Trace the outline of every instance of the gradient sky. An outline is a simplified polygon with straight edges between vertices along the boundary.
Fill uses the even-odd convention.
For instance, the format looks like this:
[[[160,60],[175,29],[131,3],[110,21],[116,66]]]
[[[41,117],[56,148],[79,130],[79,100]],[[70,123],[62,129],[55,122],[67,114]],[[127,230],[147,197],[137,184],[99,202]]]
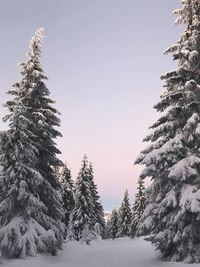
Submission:
[[[76,178],[84,152],[94,165],[95,179],[99,189],[105,209],[109,210],[119,204],[124,191],[127,187],[132,199],[136,190],[136,183],[142,167],[133,166],[134,159],[144,146],[142,140],[148,132],[148,128],[158,116],[152,107],[159,101],[159,97],[163,90],[160,75],[170,70],[174,67],[171,57],[162,55],[163,50],[175,43],[180,33],[181,26],[174,26],[175,17],[171,12],[180,6],[180,1],[176,0],[47,0],[1,0],[0,19],[0,34],[1,38],[0,47],[0,86],[1,90],[0,103],[4,103],[8,97],[6,93],[12,84],[20,78],[17,63],[24,61],[28,48],[29,40],[38,27],[44,27],[46,37],[43,48],[42,63],[49,78],[48,85],[51,92],[51,96],[56,102],[56,107],[62,114],[61,118],[62,122],[61,131],[64,137],[58,140],[58,145],[62,153],[61,158],[69,163],[74,178]],[[7,111],[0,105],[1,117]],[[5,129],[5,125],[1,122],[0,129]]]

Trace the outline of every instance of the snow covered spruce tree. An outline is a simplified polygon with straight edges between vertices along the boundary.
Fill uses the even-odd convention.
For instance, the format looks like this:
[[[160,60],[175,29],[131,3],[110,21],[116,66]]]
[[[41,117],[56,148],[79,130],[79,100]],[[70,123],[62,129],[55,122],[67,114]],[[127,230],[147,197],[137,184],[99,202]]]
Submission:
[[[62,248],[63,236],[65,228],[62,222],[64,214],[59,194],[52,186],[53,183],[46,177],[51,177],[51,165],[55,165],[52,161],[56,161],[55,153],[58,151],[54,147],[55,145],[51,138],[58,134],[53,135],[54,118],[57,125],[59,121],[53,117],[53,109],[49,106],[50,100],[46,97],[48,90],[43,82],[44,76],[42,68],[39,61],[41,46],[41,42],[43,38],[41,30],[38,30],[31,41],[30,46],[30,52],[26,63],[21,64],[21,72],[22,78],[20,82],[14,84],[12,90],[7,93],[13,96],[13,100],[7,101],[5,106],[9,109],[9,113],[3,120],[8,122],[9,129],[1,133],[1,150],[0,165],[3,166],[0,175],[0,222],[1,226],[0,231],[0,248],[3,256],[24,258],[28,255],[34,256],[39,252],[49,252],[54,255],[58,249]],[[46,161],[45,165],[49,167],[44,172],[39,167],[43,162]],[[41,151],[49,151],[44,158]],[[42,144],[43,136],[48,142]]]
[[[185,29],[177,43],[173,46],[166,50],[165,54],[172,53],[173,57],[178,63],[177,69],[162,76],[165,81],[165,92],[162,94],[160,102],[155,106],[156,110],[164,113],[160,119],[152,126],[152,133],[145,138],[145,141],[150,141],[151,145],[143,151],[137,158],[136,163],[147,165],[140,175],[142,179],[148,176],[152,178],[152,184],[148,189],[149,194],[147,204],[139,225],[138,235],[150,234],[149,240],[160,250],[162,258],[169,261],[200,262],[200,2],[197,0],[184,0],[182,3],[182,8],[174,12],[179,15],[177,22],[185,24]]]
[[[107,238],[111,238],[113,239],[117,238],[119,224],[118,221],[118,214],[117,209],[113,209],[113,210],[106,224],[106,236]]]
[[[61,186],[61,193],[63,201],[64,210],[65,214],[65,223],[66,227],[68,227],[70,218],[70,216],[74,208],[75,203],[74,196],[74,183],[71,176],[71,172],[69,168],[68,168],[66,164],[64,164],[59,173],[59,178]]]
[[[129,199],[129,195],[127,189],[124,194],[124,196],[120,207],[118,212],[118,216],[119,222],[118,221],[119,226],[117,236],[120,237],[129,236],[130,234],[131,215],[131,211]]]
[[[44,73],[43,67],[40,62],[42,42],[44,38],[43,33],[43,29],[37,30],[30,43],[30,51],[28,55],[28,59],[26,62],[21,64],[21,71],[22,79],[21,83],[24,87],[26,92],[27,98],[26,100],[29,107],[32,118],[36,126],[34,130],[37,140],[37,147],[39,151],[39,160],[37,164],[37,168],[43,176],[55,189],[59,189],[59,183],[58,179],[55,174],[54,168],[64,165],[58,158],[57,155],[61,153],[56,146],[54,139],[62,136],[60,132],[55,128],[60,127],[60,119],[56,116],[60,113],[51,105],[56,102],[49,98],[50,93],[44,81],[48,79]]]
[[[82,166],[79,172],[75,185],[75,206],[70,218],[69,226],[67,235],[69,240],[75,240],[85,242],[88,244],[92,239],[96,239],[97,236],[95,232],[94,223],[95,219],[94,218],[94,206],[93,199],[90,186],[91,181],[90,180],[88,169],[88,161],[86,156],[85,155],[82,162]]]
[[[105,237],[105,225],[104,212],[103,207],[101,203],[99,194],[98,193],[97,186],[94,182],[94,177],[92,163],[90,163],[88,168],[89,180],[90,185],[89,186],[92,198],[92,200],[94,208],[92,212],[93,212],[93,214],[92,216],[94,219],[93,223],[95,230],[96,233],[103,238]]]
[[[144,180],[140,178],[139,177],[138,182],[137,192],[135,196],[135,200],[132,211],[131,224],[130,229],[130,233],[131,237],[135,237],[136,232],[139,224],[139,222],[144,210],[146,201],[146,195],[145,191]]]

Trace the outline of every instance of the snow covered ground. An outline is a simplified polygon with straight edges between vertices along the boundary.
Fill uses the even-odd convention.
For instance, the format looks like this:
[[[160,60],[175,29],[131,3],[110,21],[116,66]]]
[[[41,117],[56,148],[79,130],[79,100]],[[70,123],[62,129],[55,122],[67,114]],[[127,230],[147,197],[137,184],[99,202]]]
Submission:
[[[80,244],[76,242],[70,242],[65,244],[64,249],[59,255],[54,257],[42,255],[24,260],[11,260],[5,261],[0,266],[11,267],[50,267],[54,266],[59,267],[159,267],[157,266],[166,267],[183,267],[189,266],[188,264],[176,263],[161,262],[158,255],[153,248],[150,243],[145,241],[141,239],[133,240],[126,238],[120,238],[122,239],[110,240],[99,240],[93,243],[89,246]],[[195,267],[200,267],[200,264],[195,264]]]

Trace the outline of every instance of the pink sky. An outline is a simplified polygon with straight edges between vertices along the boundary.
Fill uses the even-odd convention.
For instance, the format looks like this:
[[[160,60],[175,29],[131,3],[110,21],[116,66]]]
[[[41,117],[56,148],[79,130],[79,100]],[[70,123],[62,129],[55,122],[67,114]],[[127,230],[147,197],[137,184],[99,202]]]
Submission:
[[[118,206],[125,189],[129,190],[132,200],[136,189],[136,184],[141,168],[133,165],[136,156],[144,146],[142,140],[148,132],[148,128],[158,116],[152,108],[159,100],[162,90],[162,83],[159,78],[161,74],[167,72],[175,66],[169,56],[162,56],[162,51],[177,40],[180,28],[173,25],[175,17],[170,13],[179,6],[179,0],[159,1],[141,0],[137,1],[127,0],[88,0],[30,1],[22,0],[16,1],[8,0],[2,2],[0,13],[0,26],[1,42],[0,46],[1,70],[1,104],[7,99],[6,91],[10,89],[11,84],[19,79],[17,63],[24,60],[29,39],[36,29],[41,26],[45,28],[46,39],[44,45],[42,62],[49,78],[48,84],[52,98],[56,100],[56,106],[61,113],[63,139],[58,140],[59,147],[62,152],[62,159],[68,162],[75,179],[79,170],[83,155],[87,154],[89,159],[94,165],[95,178],[106,210]],[[6,112],[5,108],[0,108],[2,116]],[[5,125],[1,124],[0,128],[4,129]]]

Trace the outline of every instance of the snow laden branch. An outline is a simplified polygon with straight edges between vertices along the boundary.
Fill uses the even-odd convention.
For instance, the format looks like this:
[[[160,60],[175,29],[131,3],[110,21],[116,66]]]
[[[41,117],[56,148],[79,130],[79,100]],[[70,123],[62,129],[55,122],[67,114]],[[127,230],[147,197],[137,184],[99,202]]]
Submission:
[[[148,235],[148,239],[160,250],[162,258],[169,261],[200,262],[200,246],[199,248],[200,238],[199,234],[200,228],[199,220],[200,216],[199,194],[200,186],[200,91],[200,48],[199,44],[200,34],[200,3],[196,0],[183,0],[181,8],[174,12],[178,17],[175,24],[183,24],[185,28],[176,44],[166,50],[165,54],[171,53],[173,58],[177,63],[177,69],[164,74],[161,78],[164,82],[164,86],[165,90],[161,96],[159,103],[154,106],[156,110],[163,113],[162,117],[150,127],[152,132],[143,140],[150,142],[150,145],[140,153],[135,162],[137,164],[143,164],[144,168],[140,176],[142,180],[147,177],[151,178],[152,183],[147,189],[147,196],[146,207],[138,226],[137,235]]]

